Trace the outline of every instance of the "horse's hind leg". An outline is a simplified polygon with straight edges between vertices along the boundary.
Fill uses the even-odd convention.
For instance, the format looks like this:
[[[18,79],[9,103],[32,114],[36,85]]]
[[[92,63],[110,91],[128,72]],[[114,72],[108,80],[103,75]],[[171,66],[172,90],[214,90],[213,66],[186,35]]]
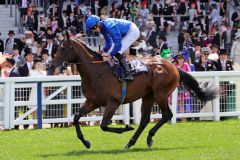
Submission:
[[[103,131],[111,132],[120,134],[124,132],[133,130],[135,129],[130,126],[131,125],[126,125],[125,128],[118,128],[108,127],[109,124],[113,116],[113,115],[118,107],[118,105],[114,103],[108,103],[105,107],[105,109],[102,121],[100,126]]]
[[[173,115],[169,107],[168,102],[168,97],[163,97],[163,95],[160,95],[162,96],[158,96],[160,97],[156,99],[157,101],[157,103],[160,108],[162,112],[162,118],[149,132],[147,139],[147,144],[150,148],[152,146],[153,142],[152,138],[160,127],[164,124],[169,120],[171,119]]]
[[[152,106],[153,108],[154,100],[153,95],[152,93],[148,95],[142,98],[141,114],[142,112],[140,124],[137,130],[133,136],[125,147],[125,148],[129,148],[134,145],[141,134],[150,121],[150,115]]]
[[[91,147],[91,143],[89,141],[85,140],[79,125],[79,119],[86,114],[92,111],[97,108],[99,107],[94,104],[88,101],[87,100],[77,113],[75,113],[74,118],[74,123],[76,130],[77,136],[82,142],[85,146],[86,148],[90,148]]]

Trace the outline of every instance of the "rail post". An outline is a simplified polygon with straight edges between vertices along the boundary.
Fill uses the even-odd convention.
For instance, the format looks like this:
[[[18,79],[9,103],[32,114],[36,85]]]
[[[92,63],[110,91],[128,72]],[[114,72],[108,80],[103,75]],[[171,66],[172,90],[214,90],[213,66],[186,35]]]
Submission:
[[[123,107],[123,112],[124,120],[124,124],[129,124],[130,122],[130,115],[129,108],[129,104],[124,104]]]
[[[40,129],[42,129],[42,84],[43,83],[39,82],[37,84],[37,113],[38,127]]]
[[[12,93],[8,95],[10,96],[6,96],[8,97],[7,107],[9,108],[9,114],[8,112],[9,116],[8,114],[9,118],[9,129],[10,129],[14,128],[15,112],[16,112],[14,103],[15,101],[15,82],[9,81],[7,87],[10,89],[5,93]]]
[[[4,111],[3,119],[4,121],[4,129],[10,129],[10,114],[11,108],[10,110],[11,106],[11,100],[10,102],[11,97],[9,96],[4,96],[4,109],[3,107]],[[4,86],[4,93],[12,93],[10,92],[11,90],[11,84],[10,82],[6,82]]]
[[[133,103],[133,111],[134,123],[136,124],[140,124],[141,115],[140,108],[141,110],[142,99],[140,99],[134,102]]]
[[[177,119],[177,108],[178,94],[178,88],[176,88],[172,94],[172,110],[173,116],[171,120],[171,123],[174,124],[176,123]]]
[[[219,95],[217,98],[213,100],[213,107],[214,117],[214,121],[220,121],[220,100]],[[218,85],[219,88],[219,78],[217,75],[215,78],[214,76],[214,80]]]

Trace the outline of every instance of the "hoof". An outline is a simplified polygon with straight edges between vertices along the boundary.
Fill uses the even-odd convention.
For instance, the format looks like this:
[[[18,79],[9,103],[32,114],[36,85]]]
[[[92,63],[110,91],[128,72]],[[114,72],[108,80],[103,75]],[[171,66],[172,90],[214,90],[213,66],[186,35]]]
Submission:
[[[89,141],[85,141],[84,144],[87,149],[89,149],[91,146],[91,142]]]
[[[127,131],[130,131],[135,129],[130,125],[126,125],[125,127]]]
[[[147,140],[147,144],[149,148],[151,148],[153,144],[153,142],[152,137],[148,137]]]
[[[130,149],[130,145],[128,144],[123,148],[128,149]]]

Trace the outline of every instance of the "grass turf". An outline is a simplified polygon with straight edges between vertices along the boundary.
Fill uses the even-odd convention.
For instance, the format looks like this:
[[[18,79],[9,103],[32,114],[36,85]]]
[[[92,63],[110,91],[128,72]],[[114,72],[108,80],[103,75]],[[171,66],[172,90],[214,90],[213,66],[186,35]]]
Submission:
[[[127,150],[123,148],[127,143],[133,134],[133,131],[119,135],[117,134],[104,132],[98,127],[81,127],[86,139],[92,141],[92,148],[87,150],[76,137],[75,129],[73,127],[67,128],[62,128],[48,129],[0,131],[0,160],[7,160],[14,159],[18,160],[23,159],[27,160],[32,159],[51,159],[56,160],[61,159],[66,160],[70,159],[89,160],[153,160],[162,160],[240,160],[240,120],[230,120],[232,121],[216,122],[199,122],[177,123],[176,125],[166,124],[160,129],[154,137],[154,142],[153,146],[150,150],[146,144],[146,137],[149,130],[154,124],[151,123],[145,130],[135,145],[131,149]],[[114,125],[114,127],[123,127],[120,125]],[[138,126],[135,126],[135,131]]]

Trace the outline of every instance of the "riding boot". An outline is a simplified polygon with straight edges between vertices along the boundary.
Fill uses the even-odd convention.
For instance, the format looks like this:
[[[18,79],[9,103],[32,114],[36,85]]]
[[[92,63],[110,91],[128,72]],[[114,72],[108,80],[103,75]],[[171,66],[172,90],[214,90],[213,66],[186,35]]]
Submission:
[[[129,65],[128,65],[126,60],[124,56],[119,53],[118,52],[115,56],[118,60],[125,73],[125,78],[124,76],[123,80],[133,80],[133,77],[130,70]]]

